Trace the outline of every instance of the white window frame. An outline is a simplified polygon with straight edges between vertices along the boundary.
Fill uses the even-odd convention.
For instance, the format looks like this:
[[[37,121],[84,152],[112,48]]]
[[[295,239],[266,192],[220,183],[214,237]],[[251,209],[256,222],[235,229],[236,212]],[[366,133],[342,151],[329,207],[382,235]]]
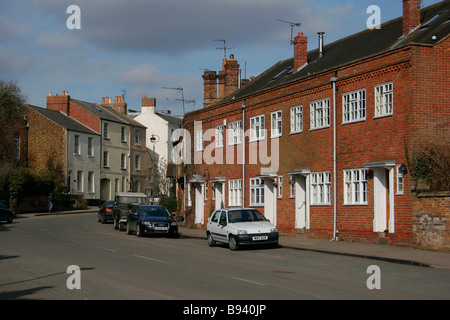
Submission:
[[[364,89],[359,90],[343,94],[342,96],[343,120],[342,118],[343,123],[350,123],[354,122],[363,121],[366,119],[366,90]]]
[[[241,206],[242,204],[242,179],[231,179],[233,180],[229,180],[229,194],[228,192],[229,198],[229,206],[232,207]]]
[[[313,130],[317,129],[326,128],[330,126],[330,101],[329,97],[324,99],[318,100],[310,103],[310,109],[311,125],[310,129]]]
[[[399,195],[403,195],[404,193],[404,174],[402,170],[400,170],[400,166],[398,166],[396,167],[397,179],[397,185],[396,194]]]
[[[263,206],[264,204],[264,182],[262,179],[258,178],[250,178],[250,206]]]
[[[121,128],[121,142],[125,143],[127,142],[126,137],[126,128],[127,127],[123,126]]]
[[[393,114],[394,99],[393,90],[394,90],[393,86],[393,82],[390,82],[375,86],[375,118],[389,116]]]
[[[281,176],[278,176],[277,186],[278,190],[278,199],[281,199],[282,198],[283,188],[283,176],[279,175]]]
[[[94,193],[95,191],[95,185],[94,183],[95,181],[94,176],[95,178],[95,173],[93,171],[89,171],[88,174],[88,193]]]
[[[367,169],[353,169],[349,170],[344,170],[344,205],[367,205],[368,203],[367,181],[368,171]]]
[[[83,191],[83,171],[77,171],[77,191],[78,193],[82,193]]]
[[[240,120],[229,123],[228,136],[228,146],[235,145],[242,143],[242,121]]]
[[[104,151],[103,154],[103,168],[109,168],[109,151]]]
[[[121,156],[121,170],[126,170],[127,166],[126,165],[126,154],[122,153]]]
[[[141,156],[140,154],[136,154],[135,157],[135,169],[136,171],[140,171],[141,169]]]
[[[204,149],[203,132],[203,130],[200,130],[196,132],[196,151],[203,151]]]
[[[271,113],[271,138],[277,138],[282,136],[282,111],[280,110],[276,111]]]
[[[250,120],[250,142],[265,140],[265,115],[258,115],[260,116],[251,117]]]
[[[331,205],[331,172],[314,172],[316,173],[311,173],[311,177],[310,181],[311,185],[311,205]]]
[[[103,138],[107,140],[111,139],[110,138],[109,131],[109,123],[104,123],[103,126]]]
[[[295,106],[290,109],[290,133],[299,133],[303,131],[303,107],[304,106],[300,105],[299,106]]]
[[[215,134],[216,134],[215,139],[215,144],[216,148],[220,148],[224,146],[224,135],[225,127],[224,125],[220,125],[216,127]]]
[[[78,135],[74,135],[74,155],[81,155],[81,149],[80,136]]]
[[[88,137],[88,149],[87,156],[90,157],[94,157],[94,150],[93,139],[92,137]]]

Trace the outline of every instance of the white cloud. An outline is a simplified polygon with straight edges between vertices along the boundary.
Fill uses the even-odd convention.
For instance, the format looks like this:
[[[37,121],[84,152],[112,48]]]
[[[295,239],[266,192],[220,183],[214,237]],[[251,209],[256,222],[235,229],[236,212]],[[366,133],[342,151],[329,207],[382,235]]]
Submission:
[[[38,46],[47,51],[63,49],[69,49],[75,47],[80,44],[80,41],[70,33],[63,34],[61,33],[54,32],[50,33],[42,33],[36,38],[36,42]]]

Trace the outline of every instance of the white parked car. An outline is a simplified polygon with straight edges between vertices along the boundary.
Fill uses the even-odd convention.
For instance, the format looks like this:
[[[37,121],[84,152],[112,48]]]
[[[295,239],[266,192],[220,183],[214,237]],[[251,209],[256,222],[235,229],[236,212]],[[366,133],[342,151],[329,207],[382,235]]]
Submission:
[[[213,212],[208,220],[206,232],[209,246],[214,246],[217,242],[228,243],[230,250],[238,250],[240,246],[260,244],[269,244],[274,246],[278,246],[279,234],[277,228],[256,209],[248,208],[241,208],[237,209],[219,209]]]

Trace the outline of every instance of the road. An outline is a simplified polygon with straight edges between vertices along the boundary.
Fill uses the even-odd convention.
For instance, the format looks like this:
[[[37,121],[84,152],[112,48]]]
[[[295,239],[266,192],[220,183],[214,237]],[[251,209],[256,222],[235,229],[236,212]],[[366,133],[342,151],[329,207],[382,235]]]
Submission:
[[[448,270],[431,269],[336,255],[301,251],[284,248],[247,249],[235,252],[224,246],[209,248],[206,240],[145,237],[141,238],[114,230],[112,225],[96,223],[96,214],[30,217],[15,220],[13,224],[0,224],[0,299],[78,300],[290,300],[357,299],[450,299],[450,274]],[[373,265],[379,266],[380,289],[368,289],[367,282],[369,277],[368,268]],[[78,282],[82,288],[69,290],[67,283],[75,273],[67,273],[67,268],[73,265],[80,267]]]

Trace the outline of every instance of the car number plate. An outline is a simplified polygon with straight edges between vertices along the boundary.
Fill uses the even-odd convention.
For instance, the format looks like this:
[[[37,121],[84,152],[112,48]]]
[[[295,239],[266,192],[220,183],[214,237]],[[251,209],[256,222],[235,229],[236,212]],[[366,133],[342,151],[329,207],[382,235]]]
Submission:
[[[253,241],[268,240],[268,236],[255,236],[251,239],[253,239]]]
[[[165,230],[164,231],[168,230],[168,227],[156,227],[153,229],[161,231]]]

